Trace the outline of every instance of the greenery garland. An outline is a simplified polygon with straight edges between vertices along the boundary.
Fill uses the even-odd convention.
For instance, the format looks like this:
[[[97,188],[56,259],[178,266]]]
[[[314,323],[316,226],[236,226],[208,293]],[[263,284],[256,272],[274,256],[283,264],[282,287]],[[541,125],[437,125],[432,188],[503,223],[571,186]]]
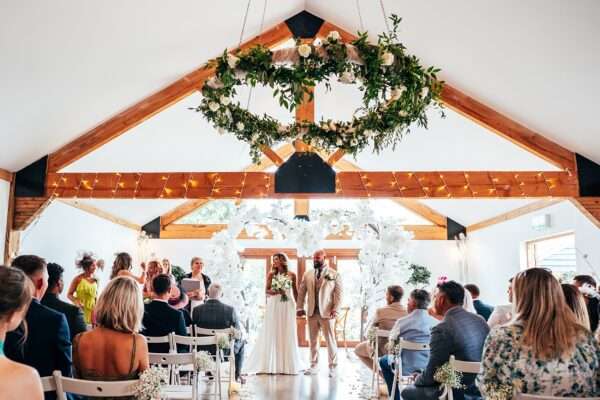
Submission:
[[[437,107],[444,116],[439,99],[443,84],[436,76],[440,69],[432,67],[425,69],[416,57],[406,53],[406,49],[398,40],[397,31],[401,18],[391,15],[393,27],[391,32],[378,35],[378,45],[369,44],[366,33],[359,33],[359,37],[349,45],[342,42],[340,33],[332,30],[323,41],[316,40],[311,44],[296,41],[294,63],[290,65],[277,65],[273,59],[274,52],[260,45],[232,54],[225,52],[218,58],[209,62],[207,68],[216,67],[216,75],[207,82],[202,89],[203,99],[200,105],[192,109],[201,113],[222,133],[228,131],[234,134],[237,138],[250,144],[252,160],[258,161],[263,146],[270,147],[279,142],[299,139],[312,146],[329,151],[341,149],[353,156],[370,144],[377,153],[386,147],[396,145],[410,129],[411,124],[427,127],[427,109],[431,106]],[[277,97],[281,106],[293,110],[301,104],[307,94],[312,98],[311,88],[323,81],[329,90],[332,75],[344,83],[352,84],[357,83],[363,94],[362,105],[355,113],[351,121],[322,120],[317,123],[309,121],[301,121],[286,125],[267,115],[259,116],[250,112],[232,100],[238,85],[265,85],[274,89],[273,96]]]

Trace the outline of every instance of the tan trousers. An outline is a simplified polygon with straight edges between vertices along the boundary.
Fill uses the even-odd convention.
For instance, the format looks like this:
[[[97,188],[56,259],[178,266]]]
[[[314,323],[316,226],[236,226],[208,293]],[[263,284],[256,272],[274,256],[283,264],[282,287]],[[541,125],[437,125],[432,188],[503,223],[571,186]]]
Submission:
[[[329,367],[332,368],[337,366],[337,346],[334,329],[335,319],[325,319],[316,314],[311,317],[308,317],[309,337],[311,357],[311,367],[316,367],[318,363],[320,343],[319,338],[319,332],[322,330],[327,346],[328,352]]]
[[[360,343],[355,347],[354,351],[356,355],[368,368],[373,369],[373,360],[371,356],[372,352],[371,346],[368,341],[365,341]]]

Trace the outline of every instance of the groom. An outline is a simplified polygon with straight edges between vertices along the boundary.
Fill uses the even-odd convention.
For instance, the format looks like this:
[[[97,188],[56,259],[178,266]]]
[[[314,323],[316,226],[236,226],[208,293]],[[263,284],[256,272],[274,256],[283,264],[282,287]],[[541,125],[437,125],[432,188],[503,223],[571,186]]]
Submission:
[[[327,344],[329,360],[329,376],[334,377],[337,364],[337,347],[334,329],[335,319],[342,300],[342,288],[340,276],[336,271],[328,267],[325,260],[326,254],[324,250],[318,250],[313,255],[314,269],[305,272],[298,290],[297,315],[301,317],[307,314],[304,309],[305,298],[308,297],[308,314],[309,338],[311,354],[311,368],[306,371],[306,375],[316,374],[318,369],[319,344],[319,333],[321,329]]]

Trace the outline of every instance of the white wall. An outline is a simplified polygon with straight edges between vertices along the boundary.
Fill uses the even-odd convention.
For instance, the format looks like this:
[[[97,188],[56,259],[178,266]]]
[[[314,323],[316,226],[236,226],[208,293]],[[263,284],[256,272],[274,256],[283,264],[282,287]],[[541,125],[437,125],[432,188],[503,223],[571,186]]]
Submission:
[[[0,264],[4,263],[3,262],[5,243],[5,239],[7,223],[7,218],[9,201],[10,193],[10,183],[4,180],[0,179]]]
[[[578,252],[577,263],[577,269],[582,273],[590,274],[590,270],[585,264],[582,254],[588,254],[588,261],[600,269],[600,231],[567,200],[546,209],[530,214],[477,231],[469,235],[469,280],[479,285],[482,292],[482,299],[492,304],[503,304],[507,302],[506,293],[508,279],[524,267],[522,256],[524,242],[553,234],[571,231],[575,232],[575,244]],[[543,231],[536,231],[531,228],[531,221],[532,217],[539,214],[551,214],[551,227]]]
[[[104,271],[97,271],[101,287],[105,286],[109,279],[110,271],[115,253],[122,251],[128,252],[135,258],[137,250],[137,232],[62,203],[55,201],[42,213],[38,221],[34,223],[21,235],[20,254],[33,254],[41,256],[49,262],[55,262],[61,265],[65,270],[64,279],[66,290],[74,276],[80,272],[75,266],[75,261],[80,251],[91,251],[100,258],[105,260],[106,265]]]

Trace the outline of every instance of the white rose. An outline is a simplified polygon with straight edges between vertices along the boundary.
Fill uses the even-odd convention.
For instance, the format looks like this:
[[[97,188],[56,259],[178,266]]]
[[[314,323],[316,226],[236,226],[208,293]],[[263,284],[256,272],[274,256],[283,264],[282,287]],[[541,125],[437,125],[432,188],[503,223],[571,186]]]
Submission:
[[[340,76],[340,82],[345,83],[353,83],[355,80],[355,76],[353,72],[351,71],[344,71],[342,74],[341,78]]]
[[[375,132],[371,130],[366,130],[365,129],[364,134],[367,138],[369,138],[375,135]]]
[[[312,50],[311,46],[307,44],[303,44],[298,47],[298,52],[300,56],[305,58],[309,56],[311,54]]]
[[[393,100],[398,100],[406,90],[406,87],[402,85],[398,87],[394,89],[393,89],[391,94]]]
[[[336,145],[341,146],[343,145],[343,140],[341,138],[337,138],[336,143]]]
[[[232,54],[228,54],[227,58],[227,62],[229,66],[231,69],[235,69],[240,59],[236,56]]]
[[[209,109],[214,112],[216,112],[219,108],[220,107],[219,104],[213,101],[212,100],[209,104]]]
[[[352,139],[351,141],[351,145],[353,146],[357,146],[358,142],[356,139]]]
[[[406,117],[408,114],[405,110],[401,110],[399,113],[400,116],[402,117]]]
[[[327,39],[331,41],[339,41],[341,38],[341,36],[338,31],[330,31],[328,35],[327,34]]]
[[[241,122],[239,122],[236,124],[236,128],[241,131],[245,128],[245,125]]]
[[[427,87],[423,87],[423,89],[421,91],[421,95],[423,98],[427,97],[427,96],[429,93],[429,88]]]
[[[382,56],[382,65],[387,66],[389,66],[393,64],[394,62],[394,55],[390,52],[385,52]]]
[[[314,43],[312,43],[314,47],[320,47],[322,46],[322,42],[320,38],[316,38],[313,42]]]
[[[259,137],[259,134],[256,133],[252,135],[251,140],[253,143],[257,141],[258,141]]]
[[[223,94],[220,98],[220,102],[225,106],[229,105],[231,103],[231,99],[228,97],[224,95]]]
[[[337,129],[337,128],[336,124],[332,121],[330,122],[329,123],[329,128],[330,130],[335,132]]]

